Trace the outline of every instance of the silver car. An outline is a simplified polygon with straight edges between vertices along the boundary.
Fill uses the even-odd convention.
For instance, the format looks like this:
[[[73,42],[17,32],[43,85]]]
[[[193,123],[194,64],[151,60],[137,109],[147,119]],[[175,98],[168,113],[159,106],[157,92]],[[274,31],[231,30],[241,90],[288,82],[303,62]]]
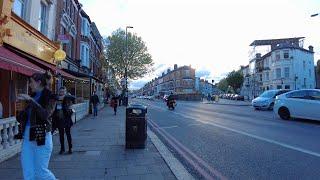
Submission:
[[[272,110],[273,109],[276,96],[290,91],[291,90],[268,90],[264,92],[260,95],[260,96],[252,100],[252,106],[257,110],[261,109],[265,109]]]

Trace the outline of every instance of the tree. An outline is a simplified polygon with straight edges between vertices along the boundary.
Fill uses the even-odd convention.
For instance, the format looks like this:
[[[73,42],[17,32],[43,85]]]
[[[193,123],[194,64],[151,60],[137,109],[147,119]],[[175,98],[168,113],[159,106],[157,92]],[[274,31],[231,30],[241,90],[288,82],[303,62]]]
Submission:
[[[128,33],[127,37],[128,39],[128,63],[126,63],[126,35],[124,30],[119,29],[114,32],[108,38],[109,44],[107,45],[106,56],[109,66],[111,66],[114,71],[115,75],[118,79],[125,77],[125,69],[127,66],[127,73],[128,79],[135,79],[140,78],[153,71],[153,61],[151,56],[148,52],[145,42],[142,41],[142,38],[137,36],[136,34]]]
[[[226,79],[227,78],[224,78],[220,80],[217,86],[218,88],[219,89],[224,92],[226,92],[228,88],[228,83]]]
[[[236,91],[238,91],[241,87],[243,83],[244,79],[242,72],[239,70],[237,71],[233,71],[228,74],[226,78],[226,80],[228,84],[229,85]]]

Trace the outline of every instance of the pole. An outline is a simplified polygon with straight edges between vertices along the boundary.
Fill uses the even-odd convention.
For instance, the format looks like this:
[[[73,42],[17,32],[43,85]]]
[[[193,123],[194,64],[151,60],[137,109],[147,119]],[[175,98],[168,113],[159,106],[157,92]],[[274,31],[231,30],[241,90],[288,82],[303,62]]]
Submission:
[[[127,83],[128,85],[127,79],[127,75],[128,59],[128,44],[127,29],[129,27],[126,27],[126,33],[125,31],[126,35],[125,33],[126,39],[126,56],[125,71],[125,93],[126,91],[125,98],[125,106],[129,105],[128,104],[128,96],[127,98],[128,91],[128,87]]]

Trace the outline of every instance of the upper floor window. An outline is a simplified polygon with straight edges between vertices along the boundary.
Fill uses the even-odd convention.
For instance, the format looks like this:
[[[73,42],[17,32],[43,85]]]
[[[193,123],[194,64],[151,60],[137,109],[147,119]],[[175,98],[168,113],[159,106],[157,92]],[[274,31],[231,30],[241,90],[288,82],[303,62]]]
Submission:
[[[22,18],[24,18],[25,14],[24,16],[25,13],[24,10],[25,12],[25,5],[26,7],[25,0],[15,0],[13,6],[13,8],[12,9],[15,14]]]
[[[285,67],[284,70],[284,74],[285,78],[289,78],[290,74],[290,70],[289,67]]]
[[[42,2],[41,1],[40,6],[39,17],[38,30],[45,35],[47,35],[48,24],[46,23],[48,23],[47,19],[48,13],[48,7]]]
[[[307,62],[303,61],[303,68],[305,71],[306,67],[306,63]]]
[[[275,54],[276,52],[275,57],[276,62],[277,61],[280,60],[280,51],[276,51]]]
[[[90,26],[88,20],[86,18],[82,18],[81,29],[81,34],[87,36],[89,36],[90,32]]]
[[[309,77],[311,77],[312,73],[311,74],[311,69],[309,69]]]
[[[285,50],[284,53],[284,59],[289,59],[289,50]]]
[[[281,78],[281,68],[277,68],[276,71],[276,77],[277,79]]]
[[[269,81],[269,72],[266,72],[266,80]]]

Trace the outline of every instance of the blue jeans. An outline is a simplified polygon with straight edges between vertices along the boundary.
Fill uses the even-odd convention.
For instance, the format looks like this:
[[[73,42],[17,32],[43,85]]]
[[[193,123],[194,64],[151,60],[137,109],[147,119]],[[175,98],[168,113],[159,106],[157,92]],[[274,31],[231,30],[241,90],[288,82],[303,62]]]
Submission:
[[[95,116],[97,116],[98,110],[98,105],[93,105],[94,115]]]
[[[21,161],[23,172],[23,174],[24,180],[56,180],[55,176],[52,173],[48,168],[49,163],[51,154],[53,149],[52,136],[51,132],[47,133],[46,136],[45,145],[41,146],[37,146],[37,145],[36,141],[29,141],[30,127],[26,126],[23,143],[22,144]]]

